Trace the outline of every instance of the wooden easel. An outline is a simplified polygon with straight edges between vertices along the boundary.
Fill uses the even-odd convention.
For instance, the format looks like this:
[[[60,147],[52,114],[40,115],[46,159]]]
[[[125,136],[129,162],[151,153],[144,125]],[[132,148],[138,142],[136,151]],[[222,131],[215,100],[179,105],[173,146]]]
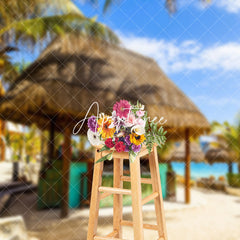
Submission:
[[[140,171],[140,157],[147,155],[148,153],[147,149],[142,149],[133,163],[130,163],[130,176],[123,176],[123,159],[129,159],[129,155],[125,152],[123,153],[113,152],[114,172],[114,180],[113,187],[105,187],[101,186],[103,169],[103,162],[95,163],[92,187],[92,193],[91,198],[89,219],[87,240],[122,240],[122,226],[132,226],[134,231],[134,240],[144,240],[143,228],[158,231],[159,240],[167,240],[167,236],[165,222],[163,207],[163,202],[158,164],[157,150],[155,145],[149,157],[149,163],[151,175],[151,178],[141,178]],[[100,200],[112,194],[114,194],[113,205],[113,232],[103,237],[96,236],[97,229]],[[154,199],[157,221],[157,225],[145,224],[143,223],[142,212],[142,205],[152,200]],[[123,220],[122,211],[122,194],[132,195],[132,208],[133,222]],[[145,198],[141,199],[141,183],[148,184],[152,184],[153,193]],[[109,153],[109,151],[99,152],[96,148],[95,162],[103,156]],[[131,190],[127,189],[123,189],[123,181],[131,182]]]

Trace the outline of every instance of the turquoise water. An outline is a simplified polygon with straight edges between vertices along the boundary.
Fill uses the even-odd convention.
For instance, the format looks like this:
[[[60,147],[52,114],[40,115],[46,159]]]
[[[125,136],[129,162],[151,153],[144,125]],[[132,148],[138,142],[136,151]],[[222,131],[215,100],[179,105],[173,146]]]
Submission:
[[[226,175],[228,171],[228,165],[225,163],[216,163],[211,165],[204,163],[196,163],[192,162],[191,165],[191,178],[194,179],[201,177],[205,177],[214,176],[217,178],[220,176],[226,176]],[[173,162],[172,165],[174,171],[179,175],[184,176],[185,163],[179,163]],[[233,165],[233,170],[236,174],[237,172],[237,165],[235,162]]]

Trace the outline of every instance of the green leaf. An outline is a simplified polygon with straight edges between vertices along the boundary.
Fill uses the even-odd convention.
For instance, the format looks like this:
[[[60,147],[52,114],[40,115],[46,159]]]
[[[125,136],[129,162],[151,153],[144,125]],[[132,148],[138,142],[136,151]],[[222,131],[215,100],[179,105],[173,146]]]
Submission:
[[[112,153],[110,153],[101,158],[97,161],[94,163],[96,164],[103,161],[107,160],[111,160],[112,158]]]
[[[110,148],[109,148],[105,145],[98,151],[100,152],[108,150],[110,150]]]
[[[113,154],[114,153],[109,153],[111,154],[105,155],[107,156],[107,160],[112,160]]]
[[[130,151],[129,154],[129,159],[132,164],[135,160],[137,158],[135,157],[139,154],[132,151]]]

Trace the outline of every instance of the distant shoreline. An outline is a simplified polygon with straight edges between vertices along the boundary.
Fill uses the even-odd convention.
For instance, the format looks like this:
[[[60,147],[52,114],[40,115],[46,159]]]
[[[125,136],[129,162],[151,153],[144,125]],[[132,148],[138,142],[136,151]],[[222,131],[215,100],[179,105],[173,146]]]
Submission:
[[[215,177],[217,178],[221,176],[225,176],[226,178],[226,174],[228,173],[228,167],[227,163],[215,163],[211,165],[206,163],[200,162],[202,163],[196,163],[192,162],[191,165],[191,179],[196,180],[197,178],[214,176]],[[176,173],[177,175],[184,176],[185,165],[183,162],[179,163],[177,162],[173,162],[172,165],[173,169]],[[237,163],[234,163],[233,165],[233,169],[236,174],[237,172]]]

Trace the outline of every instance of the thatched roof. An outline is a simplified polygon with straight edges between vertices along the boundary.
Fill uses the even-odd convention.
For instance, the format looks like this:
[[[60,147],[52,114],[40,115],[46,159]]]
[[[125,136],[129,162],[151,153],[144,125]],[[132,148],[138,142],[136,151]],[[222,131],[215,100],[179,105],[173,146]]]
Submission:
[[[185,148],[185,142],[182,141],[182,142],[175,143],[173,146],[166,155],[166,156],[162,157],[164,158],[159,160],[161,161],[168,162],[185,162],[185,158],[186,153]],[[191,161],[196,162],[203,162],[205,161],[205,157],[203,152],[199,144],[195,142],[191,142],[190,147],[190,149]],[[161,159],[161,156],[160,157]]]
[[[210,164],[217,163],[227,163],[233,161],[234,161],[234,157],[228,152],[224,149],[220,148],[211,148],[206,152],[205,157]]]
[[[166,117],[167,121],[166,127],[177,130],[178,137],[186,127],[191,128],[193,133],[199,134],[209,128],[208,122],[201,112],[192,102],[164,73],[153,59],[138,54],[117,46],[111,46],[105,43],[96,43],[88,39],[84,39],[80,37],[67,35],[53,41],[33,64],[30,65],[18,78],[15,83],[7,93],[1,100],[0,113],[3,118],[19,123],[28,124],[35,122],[45,127],[50,117],[56,116],[59,124],[65,119],[70,118],[76,121],[83,118],[91,103],[95,101],[99,102],[100,106],[100,111],[105,112],[110,109],[115,101],[119,99],[127,99],[133,102],[139,101],[145,104],[150,116]],[[93,113],[97,114],[95,108]]]

